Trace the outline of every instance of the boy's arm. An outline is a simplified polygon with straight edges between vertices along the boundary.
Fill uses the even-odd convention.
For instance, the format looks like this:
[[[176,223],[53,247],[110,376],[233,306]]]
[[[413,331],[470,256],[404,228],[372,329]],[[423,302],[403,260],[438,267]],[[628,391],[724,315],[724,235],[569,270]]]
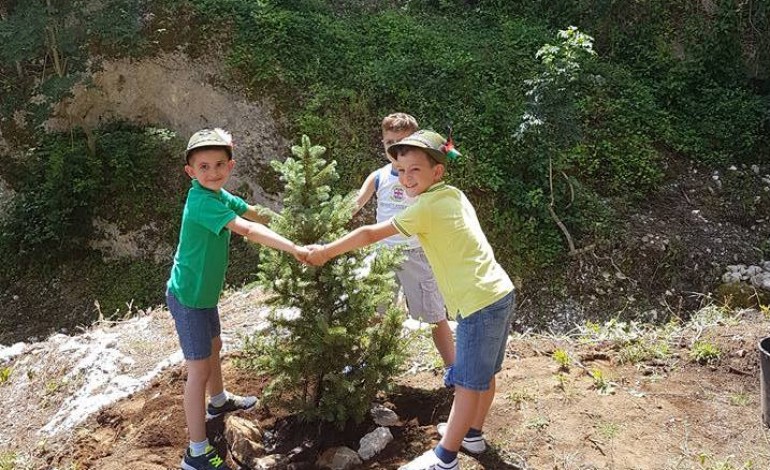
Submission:
[[[331,243],[319,246],[313,246],[307,258],[308,263],[318,266],[325,264],[330,259],[352,250],[366,246],[399,233],[393,224],[391,220],[379,223],[360,227],[344,236]]]
[[[306,248],[297,246],[292,242],[262,224],[249,221],[237,216],[225,226],[232,231],[248,239],[253,242],[261,244],[268,247],[284,251],[291,254],[301,262],[305,262],[309,252]]]
[[[241,217],[249,220],[255,222],[266,225],[270,222],[272,217],[273,211],[267,208],[262,206],[248,205],[247,210],[241,216]]]
[[[360,210],[371,198],[374,193],[375,189],[375,183],[377,171],[375,171],[368,176],[359,190],[356,198],[355,205],[353,211],[353,215],[360,211]]]

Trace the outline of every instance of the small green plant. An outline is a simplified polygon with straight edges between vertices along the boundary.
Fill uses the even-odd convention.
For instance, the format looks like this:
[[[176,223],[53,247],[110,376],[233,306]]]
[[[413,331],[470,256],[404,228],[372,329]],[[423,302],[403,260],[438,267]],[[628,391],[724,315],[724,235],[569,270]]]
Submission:
[[[3,367],[1,368],[0,369],[0,385],[4,384],[9,381],[11,373],[12,373],[12,368],[10,367]]]
[[[569,371],[572,360],[569,354],[566,350],[560,348],[555,350],[552,354],[552,359],[559,365],[559,369],[563,371]]]
[[[721,356],[721,350],[714,344],[708,341],[696,341],[692,346],[689,354],[691,359],[695,362],[702,364],[708,364],[716,362]]]
[[[4,452],[0,453],[0,470],[14,470],[16,467],[16,463],[17,457],[16,453],[8,451],[9,452]]]
[[[536,416],[527,421],[525,425],[526,428],[531,429],[542,430],[549,426],[550,421],[547,417],[543,416]]]
[[[614,394],[617,385],[613,382],[605,375],[603,371],[597,368],[593,368],[589,373],[593,381],[593,387],[597,390],[599,394],[603,395],[607,395]]]
[[[532,401],[535,399],[534,395],[528,391],[523,389],[516,389],[518,390],[513,390],[507,393],[505,397],[508,401],[512,402],[518,409],[522,408],[525,402]]]
[[[749,394],[742,392],[739,393],[731,394],[729,401],[731,405],[739,407],[744,407],[749,405],[751,399]]]
[[[611,440],[615,438],[620,430],[620,426],[618,424],[610,422],[600,422],[595,427],[598,433],[607,440]]]
[[[697,457],[700,470],[752,470],[755,468],[752,461],[750,460],[739,466],[735,465],[730,462],[731,456],[724,460],[718,460],[712,455],[705,453],[700,453]]]
[[[650,343],[644,339],[640,341],[635,341],[627,344],[619,351],[619,358],[622,363],[627,363],[636,364],[655,359],[665,360],[671,356],[670,348],[668,343],[662,340],[654,343]]]
[[[45,383],[45,391],[46,395],[52,395],[62,389],[64,384],[62,381],[56,380],[50,380]]]

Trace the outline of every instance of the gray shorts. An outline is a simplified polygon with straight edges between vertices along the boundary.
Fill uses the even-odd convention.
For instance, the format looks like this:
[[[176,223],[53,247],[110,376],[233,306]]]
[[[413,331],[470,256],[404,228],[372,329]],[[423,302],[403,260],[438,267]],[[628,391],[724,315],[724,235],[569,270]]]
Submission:
[[[403,251],[406,258],[396,272],[396,277],[403,290],[406,299],[408,312],[412,318],[428,323],[436,323],[447,319],[444,299],[438,289],[437,283],[432,270],[423,249],[421,247]]]

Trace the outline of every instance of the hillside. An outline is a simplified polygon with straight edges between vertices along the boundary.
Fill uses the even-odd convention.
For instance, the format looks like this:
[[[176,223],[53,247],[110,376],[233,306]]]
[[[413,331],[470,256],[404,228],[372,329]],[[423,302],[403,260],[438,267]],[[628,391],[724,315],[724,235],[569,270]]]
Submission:
[[[10,1],[0,4],[0,92],[0,221],[0,341],[1,345],[70,330],[161,302],[186,185],[178,154],[189,134],[202,127],[223,126],[235,134],[238,164],[229,189],[249,200],[273,208],[280,206],[282,184],[268,163],[286,158],[289,146],[305,134],[326,148],[342,174],[334,190],[342,195],[354,189],[383,161],[377,132],[381,117],[393,111],[410,111],[423,126],[443,131],[451,124],[462,156],[448,168],[448,181],[467,192],[501,263],[519,281],[522,314],[516,328],[563,330],[579,319],[603,320],[617,315],[654,321],[690,314],[718,289],[729,264],[757,265],[770,257],[770,149],[770,46],[770,10],[764,2],[549,2],[345,0],[341,1],[161,0]],[[227,283],[238,286],[254,280],[258,254],[236,241]],[[539,123],[523,135],[524,124]]]
[[[761,418],[757,341],[770,331],[767,310],[732,310],[712,306],[700,310],[691,321],[659,328],[633,323],[616,322],[578,326],[567,335],[516,335],[511,338],[492,410],[484,429],[492,449],[478,458],[464,454],[460,457],[464,469],[753,469],[770,467],[769,432]],[[42,343],[15,346],[16,354],[8,360],[11,350],[3,350],[3,370],[9,371],[1,387],[0,403],[6,411],[0,419],[0,469],[163,469],[175,467],[185,443],[181,393],[185,379],[167,311],[158,308],[122,322],[100,324],[73,338],[55,336]],[[395,439],[379,454],[355,468],[394,468],[438,440],[434,425],[447,417],[452,394],[441,387],[433,362],[435,353],[424,329],[411,335],[410,359],[391,392],[380,397],[380,402],[397,413],[400,423],[389,427]],[[342,445],[357,450],[361,436],[377,426],[369,420],[338,433],[332,427],[303,425],[275,410],[263,408],[240,416],[261,428],[269,456],[258,461],[265,468],[308,468],[312,468],[324,449]],[[256,288],[228,293],[222,304],[225,343],[233,345],[225,361],[226,381],[236,390],[258,393],[264,382],[235,366],[240,335],[258,330],[267,310],[259,304],[263,296]],[[226,449],[225,423],[217,419],[209,425],[210,438]]]

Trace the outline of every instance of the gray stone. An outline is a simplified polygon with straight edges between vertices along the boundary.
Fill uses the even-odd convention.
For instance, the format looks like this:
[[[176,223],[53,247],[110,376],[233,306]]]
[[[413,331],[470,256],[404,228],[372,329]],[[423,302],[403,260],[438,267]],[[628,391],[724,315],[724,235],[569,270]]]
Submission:
[[[395,412],[388,408],[381,405],[377,405],[369,411],[373,418],[374,422],[380,426],[395,426],[400,424],[400,420],[398,416]]]
[[[333,470],[346,470],[361,464],[362,461],[357,453],[348,447],[335,447],[326,450],[321,456],[315,464],[320,468],[327,468]]]
[[[363,460],[368,460],[385,448],[387,444],[393,440],[393,437],[388,427],[378,427],[378,428],[364,436],[360,441],[360,447],[358,453]]]

